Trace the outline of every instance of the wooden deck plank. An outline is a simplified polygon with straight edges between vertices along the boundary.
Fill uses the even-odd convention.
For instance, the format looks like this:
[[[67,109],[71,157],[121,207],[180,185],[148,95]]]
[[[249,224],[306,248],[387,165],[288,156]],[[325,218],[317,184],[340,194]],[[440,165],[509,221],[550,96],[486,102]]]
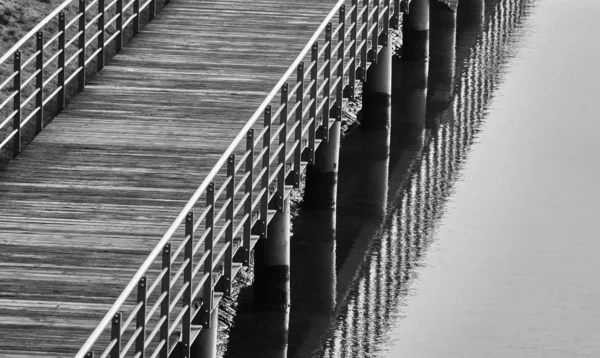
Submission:
[[[228,145],[305,44],[333,4],[334,0],[260,0],[251,2],[238,0],[174,0],[110,62],[45,130],[14,160],[0,172],[0,326],[0,357],[69,357],[77,351]],[[149,275],[159,272],[156,266]]]

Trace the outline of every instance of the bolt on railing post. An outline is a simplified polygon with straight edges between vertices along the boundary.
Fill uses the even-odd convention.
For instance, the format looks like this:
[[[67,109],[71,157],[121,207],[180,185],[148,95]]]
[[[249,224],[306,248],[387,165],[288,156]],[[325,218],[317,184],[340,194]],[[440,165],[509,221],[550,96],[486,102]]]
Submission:
[[[88,351],[85,356],[85,358],[94,358],[94,351]]]
[[[266,228],[268,220],[269,196],[270,153],[271,133],[271,105],[268,105],[264,111],[264,127],[267,128],[263,137],[263,148],[265,152],[262,159],[262,171],[264,171],[261,183],[261,190],[264,193],[261,199],[260,212],[260,234],[262,238],[266,238],[267,232]]]
[[[146,327],[146,319],[147,297],[147,277],[143,276],[138,282],[137,293],[137,302],[142,305],[138,312],[136,316],[136,329],[141,329],[140,333],[136,339],[136,354],[139,354],[139,358],[145,358],[145,349]]]
[[[374,0],[377,2],[374,5],[375,9],[372,22],[374,26],[374,29],[372,34],[371,43],[372,56],[371,61],[376,65],[378,58],[379,34],[379,28],[380,28],[379,24],[380,0]]]
[[[117,18],[116,21],[116,30],[118,33],[116,37],[116,52],[118,52],[122,49],[123,39],[123,0],[117,0],[116,5]]]
[[[98,0],[98,11],[100,16],[97,21],[98,33],[99,31],[98,40],[98,45],[97,45],[100,50],[97,56],[97,70],[100,71],[104,67],[105,51],[105,28],[104,30],[105,22],[105,0]]]
[[[166,317],[160,329],[160,340],[165,342],[160,352],[159,357],[162,358],[168,358],[169,346],[170,300],[171,269],[171,243],[166,243],[163,249],[162,258],[162,269],[167,271],[161,279],[161,291],[165,296],[161,304],[161,318]]]
[[[208,187],[206,193],[206,206],[209,210],[206,216],[205,230],[208,230],[205,240],[205,252],[209,252],[205,261],[204,274],[208,274],[208,278],[205,280],[203,288],[202,313],[202,324],[204,329],[210,328],[211,317],[213,301],[213,278],[212,271],[214,254],[213,256],[214,224],[214,208],[215,204],[214,191],[214,182],[211,182]]]
[[[368,42],[369,20],[369,0],[363,0],[363,7],[364,11],[362,15],[362,22],[364,26],[362,30],[361,39],[361,43],[364,39],[365,42],[361,49],[361,58],[360,69],[361,67],[360,76],[360,80],[364,83],[367,79],[367,66]]]
[[[224,257],[224,280],[223,293],[228,296],[231,294],[232,276],[233,251],[234,212],[235,206],[234,202],[235,194],[234,196],[235,184],[235,154],[231,154],[227,163],[227,177],[230,178],[226,191],[226,199],[229,203],[226,212],[226,222],[230,223],[226,230],[225,236],[226,244],[228,244]]]
[[[323,94],[322,100],[325,101],[322,110],[322,138],[324,142],[329,142],[329,126],[330,104],[331,69],[332,53],[333,42],[332,41],[332,24],[333,23],[329,22],[326,28],[325,39],[325,46],[324,63],[325,67],[324,72],[324,79],[325,83],[322,96]]]
[[[249,176],[246,178],[244,191],[247,196],[244,206],[244,214],[246,217],[246,221],[244,222],[243,239],[243,266],[249,266],[250,256],[252,221],[252,211],[253,187],[252,189],[253,181],[254,146],[254,130],[250,129],[247,134],[246,151],[249,152],[246,162],[245,172]]]
[[[43,75],[44,53],[44,35],[43,31],[38,31],[36,39],[36,49],[39,53],[36,59],[36,71],[38,71],[36,78],[36,88],[38,91],[36,95],[36,108],[39,108],[36,118],[36,134],[38,134],[42,131],[43,127],[43,118],[44,120],[43,111],[43,101],[44,97],[43,92],[43,81],[44,77]]]
[[[66,22],[66,16],[64,12],[59,13],[59,30],[60,34],[58,40],[59,47],[58,66],[58,70],[60,71],[58,75],[58,85],[60,89],[58,95],[58,108],[60,112],[65,106],[65,93],[66,95],[65,86],[65,46],[66,28],[65,30]]]
[[[336,120],[341,120],[341,109],[343,105],[344,74],[345,58],[345,22],[346,16],[345,9],[345,5],[341,5],[339,12],[339,23],[341,23],[341,27],[338,34],[338,43],[341,43],[339,47],[337,56],[340,63],[337,69],[337,77],[339,78],[335,104],[336,106]]]
[[[300,183],[300,177],[302,146],[302,128],[303,112],[304,74],[304,62],[300,62],[297,69],[297,83],[299,83],[298,88],[296,94],[296,103],[301,103],[297,106],[296,113],[296,120],[295,118],[297,124],[295,134],[295,141],[296,145],[294,157],[294,177],[293,183],[295,188],[298,188]]]
[[[22,91],[21,87],[22,65],[21,55],[20,51],[16,51],[13,56],[14,60],[14,71],[16,74],[13,81],[14,89],[16,92],[15,96],[13,100],[13,108],[16,112],[13,118],[13,131],[17,131],[13,139],[13,157],[16,157],[21,151],[22,142],[21,129],[21,103]]]
[[[111,331],[111,341],[117,340],[115,344],[112,349],[110,355],[111,358],[120,358],[121,344],[121,338],[122,334],[121,329],[122,313],[120,312],[113,317]]]
[[[277,187],[277,208],[278,212],[283,212],[283,204],[285,192],[285,184],[287,164],[286,162],[287,148],[287,127],[288,105],[288,84],[286,81],[281,90],[281,104],[284,108],[280,113],[280,125],[283,126],[279,134],[279,145],[282,147],[278,156],[278,165],[282,165],[278,174]]]
[[[133,0],[133,15],[131,16],[135,16],[132,27],[133,36],[137,35],[139,33],[140,25],[140,0]]]
[[[319,51],[318,47],[318,42],[315,42],[312,47],[311,52],[311,62],[313,65],[311,71],[311,81],[313,84],[310,93],[311,107],[309,116],[312,121],[309,127],[309,151],[310,149],[309,161],[310,165],[315,163],[316,138],[317,102],[318,76],[318,55]]]
[[[80,15],[79,22],[79,41],[78,45],[80,52],[78,58],[78,68],[82,68],[81,69],[78,75],[78,91],[82,91],[85,85],[85,64],[86,50],[85,46],[86,42],[86,15],[87,9],[86,0],[79,0],[79,11]]]
[[[182,346],[181,357],[190,357],[191,339],[192,309],[193,310],[192,294],[193,290],[192,284],[193,282],[192,278],[194,266],[193,267],[194,235],[194,214],[191,210],[186,216],[185,227],[185,236],[188,240],[185,245],[184,252],[184,260],[187,261],[187,265],[184,271],[184,282],[187,286],[184,292],[183,299],[183,303],[186,308],[182,323]]]
[[[358,28],[358,0],[352,0],[352,5],[354,9],[351,18],[351,23],[352,27],[351,34],[351,39],[352,47],[350,53],[350,61],[352,61],[352,66],[349,70],[349,99],[354,100],[355,94],[356,68],[357,70],[357,54],[358,40],[357,36]]]

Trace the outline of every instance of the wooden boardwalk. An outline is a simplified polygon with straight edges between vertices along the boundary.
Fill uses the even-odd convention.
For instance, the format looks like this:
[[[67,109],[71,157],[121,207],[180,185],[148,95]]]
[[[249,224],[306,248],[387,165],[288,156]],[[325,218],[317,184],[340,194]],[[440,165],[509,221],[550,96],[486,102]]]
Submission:
[[[75,354],[175,218],[195,189],[305,44],[332,6],[333,0],[173,0],[170,4],[108,64],[47,128],[14,160],[0,174],[0,357],[67,357]]]

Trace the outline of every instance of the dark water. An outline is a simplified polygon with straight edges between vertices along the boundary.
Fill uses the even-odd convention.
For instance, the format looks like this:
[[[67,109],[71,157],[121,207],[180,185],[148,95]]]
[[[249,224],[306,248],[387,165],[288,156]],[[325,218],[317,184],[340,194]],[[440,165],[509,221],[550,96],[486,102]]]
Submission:
[[[435,36],[448,33],[442,28],[432,28],[430,63],[394,63],[403,85],[394,89],[391,133],[357,130],[343,141],[337,213],[301,210],[294,224],[291,271],[292,304],[289,310],[256,312],[250,309],[242,310],[225,357],[600,357],[600,242],[597,238],[600,231],[600,174],[600,118],[596,104],[600,97],[600,47],[594,39],[600,31],[600,0],[489,0],[478,16],[458,17],[456,36]],[[406,122],[426,123],[427,130],[407,130]],[[447,14],[433,11],[432,15],[448,19]],[[256,328],[253,335],[247,334],[249,326]]]

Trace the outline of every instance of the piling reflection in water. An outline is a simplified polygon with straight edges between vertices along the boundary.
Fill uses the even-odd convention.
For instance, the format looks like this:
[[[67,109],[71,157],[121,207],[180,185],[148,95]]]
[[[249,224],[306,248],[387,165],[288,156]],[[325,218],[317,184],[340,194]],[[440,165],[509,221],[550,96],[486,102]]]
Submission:
[[[338,315],[332,329],[332,333],[319,355],[326,357],[358,357],[385,356],[385,344],[390,326],[401,314],[401,307],[409,294],[411,281],[415,278],[421,255],[428,251],[430,234],[443,212],[444,202],[449,195],[458,172],[479,128],[498,78],[498,67],[506,53],[507,42],[520,20],[528,0],[506,0],[497,2],[490,10],[480,33],[462,37],[476,39],[471,49],[456,49],[468,53],[464,60],[464,67],[457,63],[458,75],[451,106],[442,112],[429,111],[428,116],[436,116],[443,119],[438,129],[430,131],[423,150],[420,164],[409,178],[409,183],[398,197],[398,201],[379,230],[367,252],[349,293],[337,309]],[[402,352],[390,352],[389,357],[397,357]],[[392,139],[392,158],[396,146]],[[434,102],[434,98],[430,96],[428,104]]]

